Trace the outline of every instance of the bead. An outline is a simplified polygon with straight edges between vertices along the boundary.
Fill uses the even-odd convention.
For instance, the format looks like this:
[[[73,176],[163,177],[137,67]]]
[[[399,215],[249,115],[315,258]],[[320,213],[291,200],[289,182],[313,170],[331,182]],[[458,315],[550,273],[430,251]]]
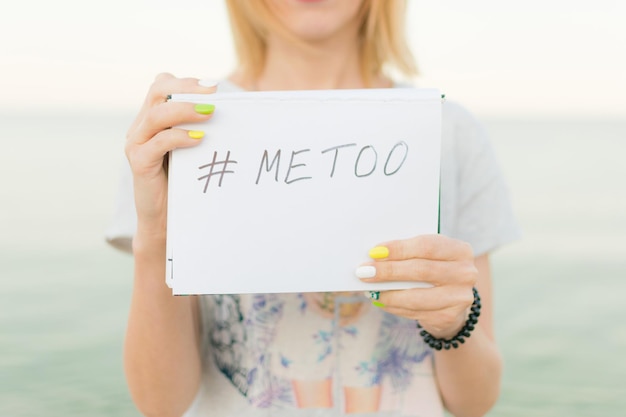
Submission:
[[[465,338],[469,338],[471,333],[474,329],[480,315],[481,305],[480,297],[476,288],[473,288],[474,301],[470,309],[471,312],[465,324],[459,332],[453,337],[449,339],[442,339],[436,338],[429,333],[428,331],[424,330],[418,321],[416,321],[416,328],[422,329],[419,333],[422,337],[425,344],[438,351],[442,349],[448,350],[451,348],[458,348],[460,344],[465,344]]]

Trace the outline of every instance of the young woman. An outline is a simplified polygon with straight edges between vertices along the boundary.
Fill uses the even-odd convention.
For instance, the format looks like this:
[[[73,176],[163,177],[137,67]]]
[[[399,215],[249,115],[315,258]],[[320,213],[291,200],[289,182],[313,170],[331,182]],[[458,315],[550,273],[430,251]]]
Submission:
[[[177,125],[208,120],[219,108],[166,101],[171,93],[214,93],[218,87],[213,83],[163,74],[156,78],[137,117],[128,132],[126,151],[132,173],[132,185],[125,183],[115,223],[108,236],[112,244],[132,250],[135,261],[134,284],[125,350],[125,366],[131,394],[141,412],[149,416],[211,416],[338,415],[361,412],[382,415],[442,416],[444,407],[455,416],[482,416],[492,407],[498,396],[502,364],[493,335],[491,271],[488,252],[517,237],[503,182],[490,146],[478,124],[464,109],[449,102],[443,104],[443,143],[441,197],[441,234],[388,241],[375,250],[368,265],[376,267],[375,281],[428,281],[434,288],[381,292],[374,303],[357,293],[287,294],[173,297],[164,282],[167,184],[162,159],[173,148],[190,147],[202,142],[203,132],[181,130]],[[405,3],[398,0],[227,0],[240,65],[228,79],[219,83],[219,91],[312,89],[383,88],[399,87],[383,70],[391,66],[411,76],[415,68],[402,36]],[[434,339],[451,340],[463,329],[472,335],[449,349],[433,350]],[[482,298],[482,313],[476,327],[467,325],[475,299],[474,286]],[[417,321],[427,334],[416,327]]]

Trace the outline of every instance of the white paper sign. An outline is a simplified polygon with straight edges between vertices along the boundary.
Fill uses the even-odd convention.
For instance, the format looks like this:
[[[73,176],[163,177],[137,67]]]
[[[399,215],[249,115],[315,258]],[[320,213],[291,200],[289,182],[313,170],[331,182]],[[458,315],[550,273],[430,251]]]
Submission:
[[[206,123],[182,126],[188,129],[203,130],[206,134],[200,146],[175,151],[170,155],[167,242],[167,281],[175,294],[212,294],[347,291],[413,287],[415,283],[366,284],[355,277],[354,269],[368,259],[368,250],[381,242],[437,232],[438,224],[441,119],[441,96],[437,90],[422,89],[354,90],[220,93],[209,95],[174,95],[171,100],[215,104],[214,116]]]

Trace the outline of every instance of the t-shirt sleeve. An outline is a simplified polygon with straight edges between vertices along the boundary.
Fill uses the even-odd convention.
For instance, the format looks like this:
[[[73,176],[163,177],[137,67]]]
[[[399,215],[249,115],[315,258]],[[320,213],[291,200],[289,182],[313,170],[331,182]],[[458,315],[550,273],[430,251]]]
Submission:
[[[493,147],[483,126],[468,112],[459,105],[452,109],[454,123],[453,130],[455,145],[455,159],[457,163],[456,178],[456,214],[455,231],[456,237],[471,244],[473,248],[475,256],[490,252],[503,245],[520,238],[520,231],[514,216],[507,185],[495,155]]]
[[[128,253],[132,253],[132,239],[135,233],[137,221],[134,200],[132,174],[128,162],[124,160],[121,173],[117,195],[114,208],[113,216],[105,234],[106,241],[114,247]]]

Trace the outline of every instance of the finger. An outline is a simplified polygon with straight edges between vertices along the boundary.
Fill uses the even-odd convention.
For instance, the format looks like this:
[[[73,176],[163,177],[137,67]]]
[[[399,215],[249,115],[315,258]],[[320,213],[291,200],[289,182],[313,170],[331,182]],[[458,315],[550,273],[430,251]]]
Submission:
[[[374,301],[372,304],[388,313],[413,320],[420,320],[428,313],[431,311],[417,311],[389,306],[379,301]],[[436,312],[437,310],[433,310]]]
[[[394,261],[383,261],[373,262],[362,265],[356,269],[355,274],[365,282],[425,282],[436,286],[454,284],[456,285],[461,284],[472,287],[476,281],[478,272],[472,259],[461,261],[440,261],[436,260],[412,258],[413,259]]]
[[[455,308],[460,311],[467,309],[472,304],[474,299],[471,287],[460,287],[447,287],[419,288],[403,290],[381,291],[377,301],[388,308],[407,310],[416,312],[433,311]]]
[[[465,314],[460,310],[456,308],[450,308],[438,310],[422,311],[418,311],[401,308],[386,306],[380,303],[373,303],[373,305],[391,314],[409,319],[418,321],[429,333],[433,334],[444,333],[446,336],[440,335],[446,338],[451,337],[459,331],[462,326],[465,319]]]
[[[214,106],[210,104],[198,104],[178,102],[167,102],[150,108],[137,128],[129,135],[128,140],[137,144],[141,144],[148,141],[159,132],[173,126],[185,123],[197,123],[209,120],[212,116],[214,110]]]
[[[370,257],[383,260],[403,260],[413,258],[418,258],[436,260],[448,260],[469,259],[473,258],[473,252],[471,247],[468,243],[442,235],[438,234],[436,235],[421,235],[408,239],[391,241],[383,243],[370,251]]]
[[[127,145],[126,153],[134,172],[139,172],[146,170],[161,169],[163,158],[167,153],[177,148],[184,148],[194,146],[198,144],[204,136],[204,131],[193,131],[175,128],[161,131],[157,134],[149,141],[143,144],[139,144],[131,143]]]
[[[169,95],[179,93],[202,94],[209,94],[217,92],[217,83],[209,80],[199,80],[196,78],[185,78],[179,79],[168,73],[161,73],[155,77],[154,81],[150,87],[147,94],[142,108],[129,129],[129,132],[134,131],[144,118],[149,109],[154,106],[166,102]]]
[[[157,75],[146,96],[146,102],[151,105],[162,103],[166,101],[169,95],[182,93],[193,94],[210,94],[217,91],[217,83],[207,83],[206,80],[200,80],[196,78],[177,78],[167,72]]]

